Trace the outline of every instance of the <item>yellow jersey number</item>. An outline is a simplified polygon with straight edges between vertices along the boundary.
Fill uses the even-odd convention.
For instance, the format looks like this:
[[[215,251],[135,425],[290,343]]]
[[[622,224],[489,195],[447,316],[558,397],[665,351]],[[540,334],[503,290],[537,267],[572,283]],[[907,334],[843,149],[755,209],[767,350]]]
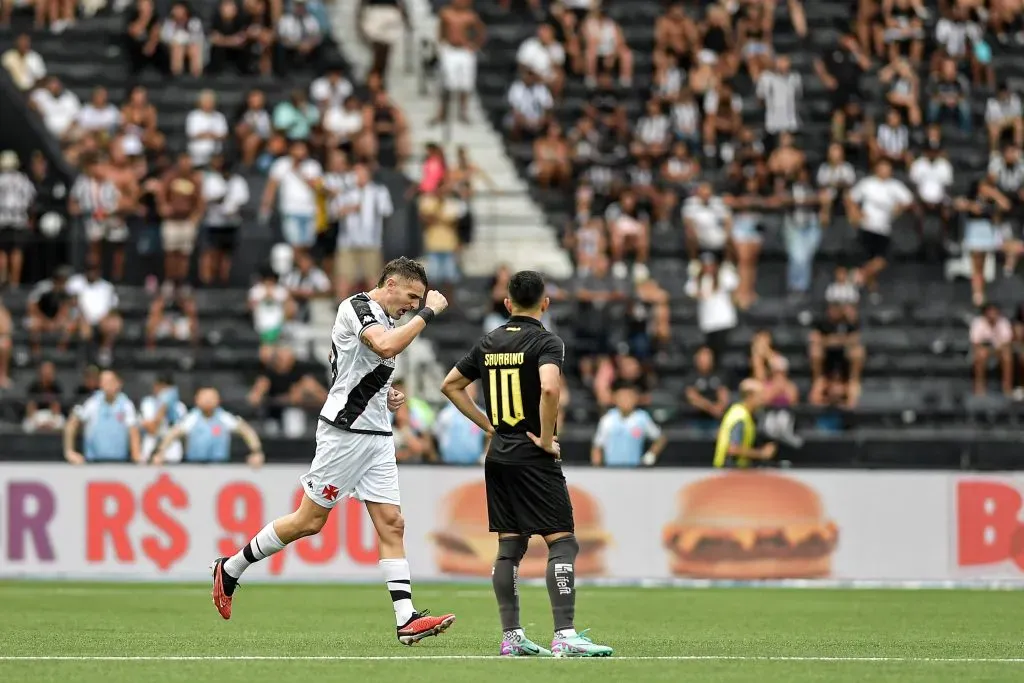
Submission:
[[[524,419],[523,405],[519,369],[493,369],[489,370],[490,415],[492,424],[498,426],[503,423],[513,427]]]

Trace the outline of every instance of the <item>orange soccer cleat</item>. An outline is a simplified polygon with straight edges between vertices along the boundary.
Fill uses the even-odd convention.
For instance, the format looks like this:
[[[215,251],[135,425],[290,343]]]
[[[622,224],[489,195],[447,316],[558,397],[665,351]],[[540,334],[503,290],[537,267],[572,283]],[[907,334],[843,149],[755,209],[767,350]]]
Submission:
[[[225,583],[229,583],[229,588],[232,592],[237,580],[231,577],[224,572],[223,565],[227,558],[222,557],[214,561],[211,567],[213,577],[212,598],[213,603],[222,617],[226,620],[230,619],[232,611],[232,595],[225,591]]]
[[[439,616],[430,616],[428,609],[421,612],[415,612],[405,624],[397,628],[398,639],[402,644],[411,646],[425,638],[441,634],[455,622],[456,618],[454,614],[447,614]],[[228,608],[230,612],[230,597]]]

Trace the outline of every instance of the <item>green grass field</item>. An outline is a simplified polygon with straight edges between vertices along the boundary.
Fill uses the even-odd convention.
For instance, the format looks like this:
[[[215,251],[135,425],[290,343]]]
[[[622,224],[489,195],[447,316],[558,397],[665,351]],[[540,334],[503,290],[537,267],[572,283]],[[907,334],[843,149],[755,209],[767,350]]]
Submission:
[[[402,647],[395,638],[389,600],[383,586],[246,585],[238,590],[233,620],[222,622],[210,602],[207,586],[0,582],[0,681],[15,683],[146,683],[215,681],[219,683],[308,683],[315,680],[482,682],[504,677],[515,683],[644,682],[927,683],[961,682],[1021,683],[1024,679],[1024,592],[914,591],[859,591],[752,589],[710,590],[581,588],[577,624],[592,628],[593,639],[616,647],[616,657],[606,660],[505,660],[495,657],[500,641],[493,598],[485,585],[414,585],[417,606],[456,612],[458,621],[449,632],[413,648]],[[551,621],[544,589],[531,586],[523,590],[523,623],[537,641],[550,639]]]

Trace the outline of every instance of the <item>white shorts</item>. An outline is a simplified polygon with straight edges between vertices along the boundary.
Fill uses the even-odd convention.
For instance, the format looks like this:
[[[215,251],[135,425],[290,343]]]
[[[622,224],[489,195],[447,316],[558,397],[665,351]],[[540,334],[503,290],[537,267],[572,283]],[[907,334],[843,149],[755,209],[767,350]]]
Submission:
[[[477,65],[477,58],[475,53],[467,49],[454,47],[447,45],[441,45],[439,52],[439,57],[444,89],[450,92],[472,92],[475,88]]]
[[[306,496],[318,505],[331,509],[345,496],[351,496],[357,500],[400,505],[399,481],[394,440],[392,436],[348,432],[319,421],[316,432],[316,449],[314,458],[308,472],[299,478]]]

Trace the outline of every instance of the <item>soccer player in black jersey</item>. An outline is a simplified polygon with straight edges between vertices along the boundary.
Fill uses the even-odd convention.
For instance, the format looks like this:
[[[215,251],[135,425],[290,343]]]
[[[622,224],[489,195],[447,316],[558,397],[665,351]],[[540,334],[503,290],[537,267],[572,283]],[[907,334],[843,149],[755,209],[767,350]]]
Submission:
[[[555,432],[565,348],[561,339],[545,329],[539,320],[550,304],[542,274],[521,270],[510,279],[505,306],[512,315],[507,323],[483,337],[447,376],[441,390],[459,410],[488,434],[485,473],[490,531],[499,534],[498,551],[492,578],[503,628],[502,656],[611,656],[612,648],[596,644],[574,629],[575,596],[574,565],[579,549],[575,536],[572,508],[561,466],[559,446]],[[548,546],[547,586],[553,612],[555,633],[550,651],[527,639],[520,623],[518,595],[518,568],[532,535],[541,535]],[[482,381],[486,410],[482,412],[465,389],[477,379]]]

